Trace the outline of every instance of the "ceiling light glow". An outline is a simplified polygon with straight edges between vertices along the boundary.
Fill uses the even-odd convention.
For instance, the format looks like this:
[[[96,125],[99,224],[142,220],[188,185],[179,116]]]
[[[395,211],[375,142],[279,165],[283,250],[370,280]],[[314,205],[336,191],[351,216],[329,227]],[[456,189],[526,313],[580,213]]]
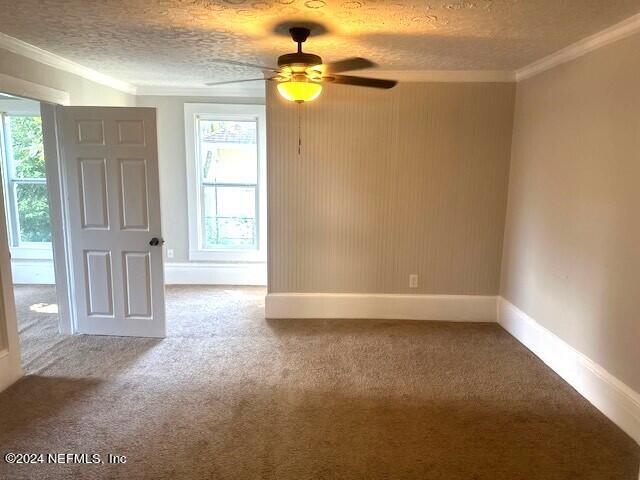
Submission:
[[[322,85],[319,83],[308,81],[299,81],[293,80],[291,81],[282,82],[277,85],[277,88],[281,96],[287,100],[299,103],[309,102],[315,100],[321,93],[322,89]]]

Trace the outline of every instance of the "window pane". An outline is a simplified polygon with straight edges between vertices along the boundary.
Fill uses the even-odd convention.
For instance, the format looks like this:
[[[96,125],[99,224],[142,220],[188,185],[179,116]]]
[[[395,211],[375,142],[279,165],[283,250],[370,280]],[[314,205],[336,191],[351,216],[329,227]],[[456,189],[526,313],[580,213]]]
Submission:
[[[200,150],[203,181],[211,183],[226,183],[257,184],[257,125],[255,121],[201,120],[199,124],[199,132]]]
[[[19,234],[20,242],[51,242],[51,236],[47,192],[47,188],[45,184],[15,184],[17,201],[17,209],[19,225]]]
[[[255,211],[256,191],[254,187],[224,187],[204,186],[203,191],[204,211],[203,222],[203,248],[214,248],[219,246],[242,248],[256,248],[256,224]]]
[[[11,146],[13,157],[14,174],[15,178],[45,178],[45,163],[43,149],[42,126],[40,116],[8,116],[7,120],[11,141]]]

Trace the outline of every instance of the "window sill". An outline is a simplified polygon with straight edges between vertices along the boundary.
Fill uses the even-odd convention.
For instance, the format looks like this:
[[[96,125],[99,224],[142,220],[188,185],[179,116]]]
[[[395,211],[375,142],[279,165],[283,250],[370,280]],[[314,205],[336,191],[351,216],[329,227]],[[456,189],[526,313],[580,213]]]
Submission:
[[[260,250],[233,250],[189,250],[189,261],[231,262],[260,263],[266,262],[266,253]]]
[[[53,260],[53,253],[51,247],[48,248],[44,247],[12,247],[10,250],[11,254],[11,258],[15,260]]]

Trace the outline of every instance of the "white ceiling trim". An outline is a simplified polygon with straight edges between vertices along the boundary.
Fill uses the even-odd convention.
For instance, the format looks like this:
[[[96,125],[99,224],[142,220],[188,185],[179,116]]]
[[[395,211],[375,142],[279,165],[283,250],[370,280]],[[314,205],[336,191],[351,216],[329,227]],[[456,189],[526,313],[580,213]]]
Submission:
[[[14,53],[49,66],[77,75],[91,81],[128,93],[135,95],[137,91],[136,86],[109,76],[89,68],[85,67],[74,62],[0,32],[0,47]]]
[[[265,87],[264,82],[255,81],[254,85],[250,86],[246,84],[228,85],[213,87],[182,87],[160,86],[137,86],[137,95],[142,96],[171,96],[194,97],[246,97],[265,98]]]
[[[585,38],[548,56],[534,62],[516,71],[515,74],[516,81],[521,81],[536,75],[559,65],[573,60],[587,53],[624,38],[640,31],[640,13],[593,35]]]
[[[409,71],[373,70],[358,73],[362,76],[394,79],[405,82],[519,82],[562,64],[573,60],[587,53],[640,31],[640,13],[619,23],[588,37],[515,71],[471,71],[467,70],[451,71],[427,71],[423,70]],[[0,47],[39,62],[121,91],[135,95],[220,97],[264,97],[264,85],[203,87],[136,86],[86,67],[42,49],[0,32]]]
[[[40,85],[35,83],[0,73],[0,92],[31,99],[62,105],[70,105],[70,97],[67,92]]]
[[[402,71],[380,70],[371,70],[363,72],[358,72],[358,76],[398,80],[404,82],[515,82],[515,73],[507,71]],[[253,85],[243,84],[214,87],[185,87],[141,86],[137,87],[137,95],[154,96],[188,96],[211,97],[265,97],[264,83],[255,82]]]
[[[356,73],[359,76],[398,80],[404,82],[515,82],[515,72],[507,71],[486,71],[480,70],[476,71],[466,70],[441,70],[429,71],[425,70],[407,71],[375,70],[370,70]]]

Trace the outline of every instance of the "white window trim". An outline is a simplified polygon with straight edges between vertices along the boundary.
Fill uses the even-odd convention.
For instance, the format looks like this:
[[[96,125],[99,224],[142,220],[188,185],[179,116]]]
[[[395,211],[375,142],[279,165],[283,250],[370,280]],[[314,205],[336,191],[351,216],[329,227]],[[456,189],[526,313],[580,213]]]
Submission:
[[[4,120],[0,119],[3,124],[0,128],[0,159],[2,162],[3,181],[5,198],[5,204],[7,208],[7,230],[10,246],[11,255],[13,259],[38,260],[49,260],[53,259],[52,243],[22,242],[19,246],[15,244],[18,233],[14,231],[15,214],[17,215],[15,203],[15,198],[9,198],[12,192],[10,176],[8,170],[10,167],[6,154],[7,149],[5,145],[6,141],[4,125]],[[41,116],[39,105],[33,107],[30,105],[27,106],[19,101],[15,101],[19,107],[6,111],[0,112],[2,114],[17,116]],[[46,177],[41,183],[46,184]]]
[[[266,146],[266,112],[265,105],[257,105],[184,103],[188,210],[189,238],[189,261],[266,262],[267,242]],[[249,250],[245,249],[202,249],[199,243],[201,224],[200,226],[201,209],[198,162],[196,146],[196,120],[199,115],[219,115],[229,119],[248,120],[257,120],[258,132],[258,226],[258,248]]]

